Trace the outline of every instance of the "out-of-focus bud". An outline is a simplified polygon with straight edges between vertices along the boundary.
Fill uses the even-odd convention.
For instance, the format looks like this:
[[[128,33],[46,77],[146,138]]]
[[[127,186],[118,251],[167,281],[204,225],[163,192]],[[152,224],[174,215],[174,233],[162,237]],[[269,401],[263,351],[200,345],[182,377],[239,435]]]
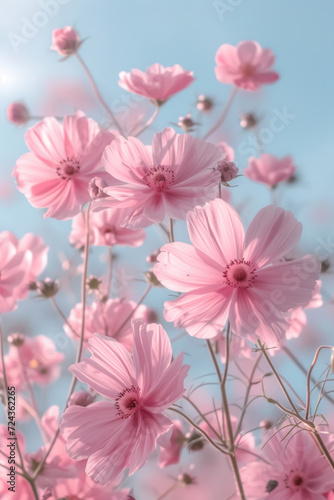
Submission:
[[[9,344],[13,345],[14,346],[19,347],[24,343],[25,337],[23,334],[18,333],[14,333],[14,334],[9,335],[7,339]]]
[[[146,273],[145,271],[145,275],[147,283],[155,287],[163,287],[163,285],[161,283],[157,278],[153,272],[154,271],[147,271]]]
[[[108,196],[107,194],[103,192],[103,188],[107,187],[107,184],[105,180],[99,177],[95,177],[89,182],[88,189],[91,199],[106,197]]]
[[[52,37],[52,43],[51,50],[57,51],[60,55],[65,56],[69,56],[73,54],[77,51],[81,44],[80,38],[76,30],[69,26],[59,29],[53,30]]]
[[[86,285],[89,290],[99,290],[99,288],[102,282],[103,281],[94,276],[90,276],[86,281]]]
[[[155,263],[157,262],[157,258],[161,251],[162,250],[158,249],[151,254],[146,257],[146,261],[151,264]]]
[[[22,103],[16,102],[12,102],[7,108],[7,118],[10,122],[15,124],[16,125],[23,125],[29,121],[30,119],[30,115],[28,110],[26,106]]]
[[[194,431],[187,440],[188,444],[188,447],[189,451],[198,451],[202,450],[205,444],[205,440],[201,434],[195,431]]]
[[[199,123],[193,121],[193,120],[190,113],[189,113],[184,117],[179,117],[179,122],[178,120],[177,126],[181,128],[186,132],[192,132],[197,124]]]
[[[234,162],[223,160],[219,162],[217,166],[217,170],[221,173],[221,180],[225,185],[236,177],[239,171]]]
[[[328,270],[331,266],[329,259],[324,259],[326,260],[321,261],[321,271],[319,272],[324,273],[328,271]]]
[[[256,126],[258,122],[258,118],[252,113],[246,113],[241,116],[240,126],[245,129],[250,129]]]
[[[94,402],[94,398],[89,392],[85,391],[79,391],[72,394],[69,401],[68,406],[76,405],[84,407],[86,407]]]
[[[208,97],[204,95],[199,95],[197,102],[197,109],[205,113],[211,111],[214,105],[213,100]]]
[[[286,183],[291,184],[296,184],[294,183],[298,182],[298,176],[296,175],[291,175],[286,181]]]
[[[259,427],[265,429],[265,430],[269,430],[273,425],[273,422],[268,419],[261,421],[259,425]]]
[[[39,297],[48,298],[50,298],[54,296],[58,293],[59,289],[58,280],[54,281],[47,277],[44,281],[38,282],[37,286],[38,294]]]
[[[183,484],[186,485],[190,485],[196,483],[196,478],[187,473],[182,474],[178,475],[178,481]]]
[[[31,291],[35,291],[38,290],[38,283],[34,282],[30,282],[28,285],[28,289]]]
[[[42,493],[42,495],[41,500],[46,500],[53,499],[54,497],[52,493],[52,491],[49,487],[45,489]],[[62,500],[61,498],[60,500]]]

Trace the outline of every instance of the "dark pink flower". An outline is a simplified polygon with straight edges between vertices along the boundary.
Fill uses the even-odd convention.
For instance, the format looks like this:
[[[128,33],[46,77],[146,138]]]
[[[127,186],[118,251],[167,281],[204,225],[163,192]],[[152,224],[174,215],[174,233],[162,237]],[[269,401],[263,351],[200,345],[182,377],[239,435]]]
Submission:
[[[13,175],[16,179],[19,190],[25,194],[31,204],[36,207],[48,209],[44,216],[57,218],[62,220],[70,218],[79,213],[83,204],[90,200],[88,188],[90,180],[98,175],[102,177],[101,157],[105,147],[115,138],[114,134],[100,128],[96,122],[88,118],[81,112],[77,112],[76,115],[65,116],[62,125],[54,117],[46,118],[28,130],[25,136],[26,142],[31,152],[20,157],[14,169]]]
[[[279,75],[271,69],[275,61],[275,57],[273,53],[270,49],[262,49],[260,45],[254,41],[242,41],[235,47],[228,44],[223,44],[218,50],[215,58],[217,65],[215,69],[217,79],[222,83],[231,84],[244,89],[253,91],[259,88],[261,85],[273,83],[279,79]]]
[[[302,226],[289,211],[272,206],[265,207],[256,215],[245,234],[239,215],[231,206],[220,199],[216,199],[202,208],[198,207],[187,215],[188,230],[193,246],[183,243],[173,243],[165,245],[154,268],[154,272],[159,280],[168,288],[185,294],[173,301],[165,303],[164,315],[167,321],[173,321],[178,328],[185,328],[190,335],[202,338],[212,338],[222,331],[229,317],[233,333],[246,337],[254,343],[259,337],[270,346],[276,345],[281,340],[289,326],[284,316],[289,309],[304,306],[310,301],[319,273],[320,265],[314,257],[308,256],[287,262],[280,260],[295,247],[301,235]]]
[[[17,125],[23,125],[29,121],[30,117],[30,116],[29,112],[27,108],[23,103],[18,102],[14,102],[10,104],[9,104],[7,108],[7,120]]]
[[[173,95],[187,87],[194,81],[193,72],[187,70],[183,70],[179,64],[172,67],[164,67],[158,63],[148,67],[145,73],[135,68],[129,73],[123,71],[119,75],[119,85],[124,89],[128,91],[145,97],[155,102],[155,104],[160,105]]]
[[[221,148],[187,134],[179,135],[173,129],[169,128],[154,135],[152,148],[143,145],[138,139],[131,137],[127,140],[122,137],[117,137],[110,146],[106,148],[103,158],[104,165],[108,173],[117,180],[117,184],[104,189],[112,198],[108,199],[104,198],[97,200],[97,206],[103,207],[114,206],[121,208],[131,209],[131,215],[124,219],[122,225],[135,229],[162,222],[165,217],[176,219],[184,219],[187,212],[199,204],[203,204],[216,196],[217,186],[220,181],[220,174],[215,168],[224,155]]]
[[[182,397],[185,390],[183,384],[189,368],[187,365],[182,365],[184,355],[181,354],[172,361],[172,351],[170,341],[166,333],[160,325],[152,324],[146,327],[134,322],[134,347],[132,356],[119,342],[96,333],[90,340],[88,346],[92,356],[69,368],[81,380],[108,400],[94,403],[87,407],[71,406],[64,414],[61,425],[67,442],[66,449],[69,455],[76,460],[87,459],[86,474],[98,482],[105,484],[115,479],[125,468],[129,468],[130,475],[144,465],[158,443],[168,447],[173,423],[163,413],[169,406]]]
[[[81,45],[80,38],[78,34],[75,29],[69,26],[62,28],[53,30],[52,35],[52,45],[49,49],[57,51],[60,55],[65,56],[69,56],[76,52]]]
[[[265,184],[270,187],[276,186],[279,183],[287,180],[295,173],[296,169],[292,157],[288,156],[281,158],[277,158],[276,156],[269,154],[262,154],[259,158],[249,157],[248,167],[242,173],[251,180]]]

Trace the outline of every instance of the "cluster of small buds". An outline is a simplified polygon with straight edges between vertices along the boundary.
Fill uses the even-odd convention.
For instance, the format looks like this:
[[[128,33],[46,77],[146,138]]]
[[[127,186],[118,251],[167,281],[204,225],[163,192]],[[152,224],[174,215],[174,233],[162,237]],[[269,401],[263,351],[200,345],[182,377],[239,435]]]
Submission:
[[[236,166],[234,162],[222,160],[217,166],[217,170],[221,173],[221,182],[228,186],[229,182],[237,177],[239,170]]]
[[[325,273],[330,269],[331,265],[331,264],[329,260],[330,259],[323,259],[325,260],[321,261],[321,271],[319,272],[324,273]]]
[[[46,299],[51,298],[57,294],[59,290],[59,284],[58,279],[54,281],[47,277],[44,281],[34,282],[29,283],[28,287],[30,291],[36,291],[38,292],[37,296],[39,297],[46,298]]]
[[[196,105],[198,110],[205,113],[211,111],[214,106],[214,103],[212,99],[202,94],[203,95],[199,95]]]
[[[163,286],[151,269],[150,271],[145,272],[145,275],[147,283],[154,287],[163,287]]]
[[[93,395],[86,391],[79,391],[72,394],[68,403],[68,406],[78,405],[79,406],[86,407],[95,401]]]
[[[59,29],[55,29],[52,34],[52,43],[51,50],[55,50],[62,56],[68,57],[73,54],[76,53],[82,43],[78,34],[76,30],[69,26]]]
[[[195,130],[196,125],[199,125],[199,123],[193,121],[192,117],[190,113],[189,113],[184,117],[179,117],[179,122],[178,120],[177,126],[179,127],[186,132],[191,132]]]
[[[156,250],[146,257],[146,261],[151,264],[155,263],[157,262],[157,258],[161,251],[162,250],[158,249]]]
[[[16,102],[12,102],[14,103],[9,104],[7,108],[7,117],[8,121],[17,125],[21,126],[27,123],[30,119],[30,114],[26,106],[22,103]]]
[[[104,189],[107,185],[107,184],[105,180],[99,177],[95,177],[89,182],[88,189],[91,199],[103,198],[108,196],[107,194],[103,192],[103,187]]]
[[[18,333],[14,333],[14,334],[9,335],[7,339],[9,344],[13,345],[14,346],[19,347],[24,343],[25,337],[23,334]]]
[[[258,119],[253,113],[246,113],[241,115],[240,126],[245,129],[251,129],[255,127],[257,125],[259,120]]]

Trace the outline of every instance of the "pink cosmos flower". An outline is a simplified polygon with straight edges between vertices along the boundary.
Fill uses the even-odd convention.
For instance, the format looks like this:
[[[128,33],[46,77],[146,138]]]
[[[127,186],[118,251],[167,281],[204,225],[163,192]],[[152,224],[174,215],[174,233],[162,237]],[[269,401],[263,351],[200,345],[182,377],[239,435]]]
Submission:
[[[254,181],[265,184],[269,187],[274,187],[279,183],[287,180],[295,173],[296,169],[292,157],[288,156],[281,158],[277,158],[276,156],[269,154],[262,154],[259,158],[249,157],[248,167],[243,172],[245,176]]]
[[[178,419],[173,422],[173,429],[170,441],[170,445],[161,449],[158,461],[159,468],[163,468],[170,465],[178,463],[179,461],[182,449],[186,440],[183,430],[182,424]]]
[[[283,440],[290,429],[282,429],[277,434],[273,435],[264,447],[262,452],[267,463],[261,461],[249,463],[241,469],[241,474],[247,499],[254,500],[305,500],[323,500],[326,493],[334,487],[334,474],[325,457],[321,455],[313,441],[306,431],[299,431],[289,435],[287,439]]]
[[[153,324],[147,326],[134,322],[134,347],[132,356],[119,342],[96,333],[88,342],[88,348],[93,354],[69,369],[83,382],[107,399],[92,404],[87,407],[73,406],[67,409],[62,419],[61,428],[67,441],[66,448],[69,455],[76,460],[87,459],[86,474],[98,482],[105,484],[115,479],[125,468],[129,468],[130,475],[143,466],[156,447],[157,441],[164,446],[168,446],[173,423],[162,413],[183,395],[185,389],[183,385],[189,366],[182,364],[184,355],[178,355],[172,363],[172,351],[170,341],[166,333],[160,325]]]
[[[116,245],[137,247],[141,245],[145,238],[146,234],[144,230],[133,230],[121,227],[121,223],[129,214],[129,209],[111,208],[90,214],[90,245],[95,246],[112,246]],[[73,218],[72,229],[69,239],[71,244],[79,248],[85,245],[86,237],[86,226],[84,213],[81,213]]]
[[[86,307],[84,341],[86,342],[92,337],[93,333],[99,333],[111,338],[115,339],[123,345],[128,350],[132,350],[133,337],[131,323],[131,318],[145,321],[148,319],[151,312],[146,306],[142,304],[135,310],[137,304],[133,301],[127,301],[118,298],[116,299],[108,299],[106,303],[95,302],[91,305]],[[68,325],[64,324],[64,330],[69,337],[77,339],[80,337],[82,316],[82,304],[78,303],[71,311],[68,320],[72,327],[77,333],[77,337],[73,332]],[[124,326],[122,326],[126,318],[130,318]]]
[[[187,215],[188,230],[193,246],[183,243],[165,244],[154,268],[154,272],[159,280],[169,289],[187,293],[171,302],[165,302],[164,316],[167,321],[173,321],[178,328],[185,328],[190,335],[202,338],[213,338],[221,331],[229,317],[233,333],[246,337],[254,343],[259,337],[270,346],[277,345],[289,326],[283,315],[291,308],[305,305],[310,301],[321,266],[312,255],[287,262],[280,260],[295,247],[301,235],[302,226],[289,211],[273,206],[265,207],[256,215],[245,234],[239,215],[231,206],[222,200],[217,199],[202,208],[198,207]]]
[[[19,346],[11,345],[8,353],[5,357],[7,375],[11,385],[25,388],[27,377],[31,383],[36,383],[42,385],[47,385],[57,379],[60,373],[61,368],[61,364],[64,358],[63,354],[56,351],[54,342],[47,337],[41,335],[31,338],[25,337],[23,343]]]
[[[131,208],[132,214],[123,221],[122,225],[135,229],[162,222],[166,216],[175,219],[184,219],[187,212],[192,209],[198,204],[202,204],[216,196],[216,188],[220,180],[220,173],[214,169],[223,156],[221,148],[186,134],[182,135],[178,134],[171,127],[155,134],[153,139],[152,150],[142,144],[138,139],[131,137],[127,140],[120,136],[105,150],[103,161],[106,169],[120,184],[108,187],[103,190],[113,198],[102,198],[98,200],[100,206],[116,206],[122,208]]]
[[[18,185],[18,189],[25,194],[31,204],[35,207],[48,208],[45,217],[54,217],[62,220],[70,218],[78,213],[84,203],[90,200],[88,186],[91,179],[97,175],[104,177],[101,168],[101,157],[105,147],[114,139],[115,135],[108,131],[101,129],[96,122],[87,118],[82,112],[78,112],[74,115],[65,116],[62,125],[53,117],[46,118],[29,129],[25,135],[26,142],[31,152],[23,155],[19,159],[13,173]]]
[[[23,125],[29,121],[30,117],[30,116],[29,112],[27,108],[23,103],[17,102],[13,102],[8,105],[7,110],[7,120],[17,125]]]
[[[187,87],[194,81],[193,72],[187,70],[183,70],[179,64],[169,67],[164,67],[158,63],[148,67],[145,73],[135,68],[129,73],[123,71],[119,75],[119,86],[128,91],[145,97],[153,101],[156,105],[160,105],[173,95]]]
[[[52,35],[52,45],[49,49],[57,51],[60,55],[65,56],[69,56],[76,52],[81,45],[80,38],[78,34],[75,29],[69,26],[62,28],[53,30]]]
[[[215,59],[217,65],[215,69],[217,79],[222,83],[233,84],[237,87],[252,91],[257,90],[261,85],[273,83],[279,79],[279,74],[270,69],[273,65],[275,61],[275,57],[273,53],[270,49],[262,49],[260,45],[254,41],[242,41],[235,47],[228,44],[224,44],[218,49]]]
[[[21,300],[27,296],[28,292],[28,286],[30,282],[35,282],[38,275],[43,272],[47,264],[47,255],[49,248],[45,244],[42,238],[31,233],[28,233],[19,240],[14,234],[8,231],[5,231],[0,234],[0,241],[10,241],[15,247],[17,252],[24,252],[25,256],[24,263],[25,275],[20,286],[16,292],[16,297]]]
[[[56,500],[63,498],[67,500],[74,500],[78,499],[91,500],[128,500],[129,489],[123,489],[117,490],[113,484],[109,484],[108,486],[103,486],[90,479],[83,471],[74,478],[62,480],[56,489],[58,494],[53,498]]]

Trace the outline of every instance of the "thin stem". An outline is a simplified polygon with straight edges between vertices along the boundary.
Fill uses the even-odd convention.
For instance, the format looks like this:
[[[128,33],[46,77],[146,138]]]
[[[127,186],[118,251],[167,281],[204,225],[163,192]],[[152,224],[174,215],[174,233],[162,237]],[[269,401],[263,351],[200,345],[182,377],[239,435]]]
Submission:
[[[170,243],[172,243],[176,240],[174,240],[174,235],[173,220],[174,219],[170,218],[170,228],[169,235]]]
[[[320,346],[317,350],[315,356],[308,372],[306,386],[306,397],[307,397],[305,413],[305,419],[308,420],[308,416],[310,408],[310,397],[311,399],[310,383],[312,371],[317,361],[319,354],[322,349],[333,349],[333,347],[331,346],[323,345],[325,346]]]
[[[116,331],[113,336],[113,338],[116,338],[119,333],[122,329],[133,316],[137,310],[139,306],[140,306],[147,296],[153,285],[149,284],[137,304],[135,308],[127,317],[122,323]]]
[[[218,196],[221,200],[222,196],[222,189],[221,184],[219,181],[218,188]]]
[[[65,315],[60,308],[56,301],[54,297],[51,297],[51,301],[56,310],[61,317],[65,323],[76,337],[80,338],[80,335],[77,333],[68,320]]]
[[[222,124],[226,118],[227,116],[233,101],[236,95],[238,89],[234,85],[231,92],[228,100],[223,110],[221,115],[218,120],[209,130],[203,137],[204,140],[208,139],[208,137],[214,133]]]
[[[112,251],[112,247],[109,247],[108,252],[108,268],[107,287],[107,298],[109,298],[111,285],[112,276],[113,258]]]
[[[220,436],[211,424],[206,418],[194,402],[189,398],[185,396],[183,396],[183,400],[184,398],[189,404],[193,406],[193,407],[197,412],[202,419],[208,426],[218,439],[222,441],[223,445],[226,446],[226,443],[223,441],[222,436]]]
[[[81,332],[79,344],[76,359],[76,363],[79,363],[82,353],[84,340],[85,324],[86,298],[86,285],[88,264],[89,252],[89,217],[92,200],[88,205],[86,216],[86,237],[84,255],[84,267],[82,277],[81,297],[82,305],[82,315]],[[35,480],[38,476],[43,468],[50,453],[59,435],[60,428],[59,425],[55,434],[43,459],[40,463],[35,471],[32,479]],[[63,412],[64,413],[68,405],[69,400],[74,391],[77,381],[77,377],[73,375],[71,383],[66,401]]]
[[[102,96],[92,75],[85,63],[77,51],[75,55],[80,63],[88,78],[98,99],[110,117],[113,121],[120,134],[124,136],[124,133],[120,124],[116,118],[116,117]]]
[[[147,121],[143,128],[138,131],[134,136],[134,137],[138,137],[140,135],[146,130],[150,127],[150,126],[155,120],[158,115],[160,110],[160,106],[157,106],[154,112],[150,118]]]

